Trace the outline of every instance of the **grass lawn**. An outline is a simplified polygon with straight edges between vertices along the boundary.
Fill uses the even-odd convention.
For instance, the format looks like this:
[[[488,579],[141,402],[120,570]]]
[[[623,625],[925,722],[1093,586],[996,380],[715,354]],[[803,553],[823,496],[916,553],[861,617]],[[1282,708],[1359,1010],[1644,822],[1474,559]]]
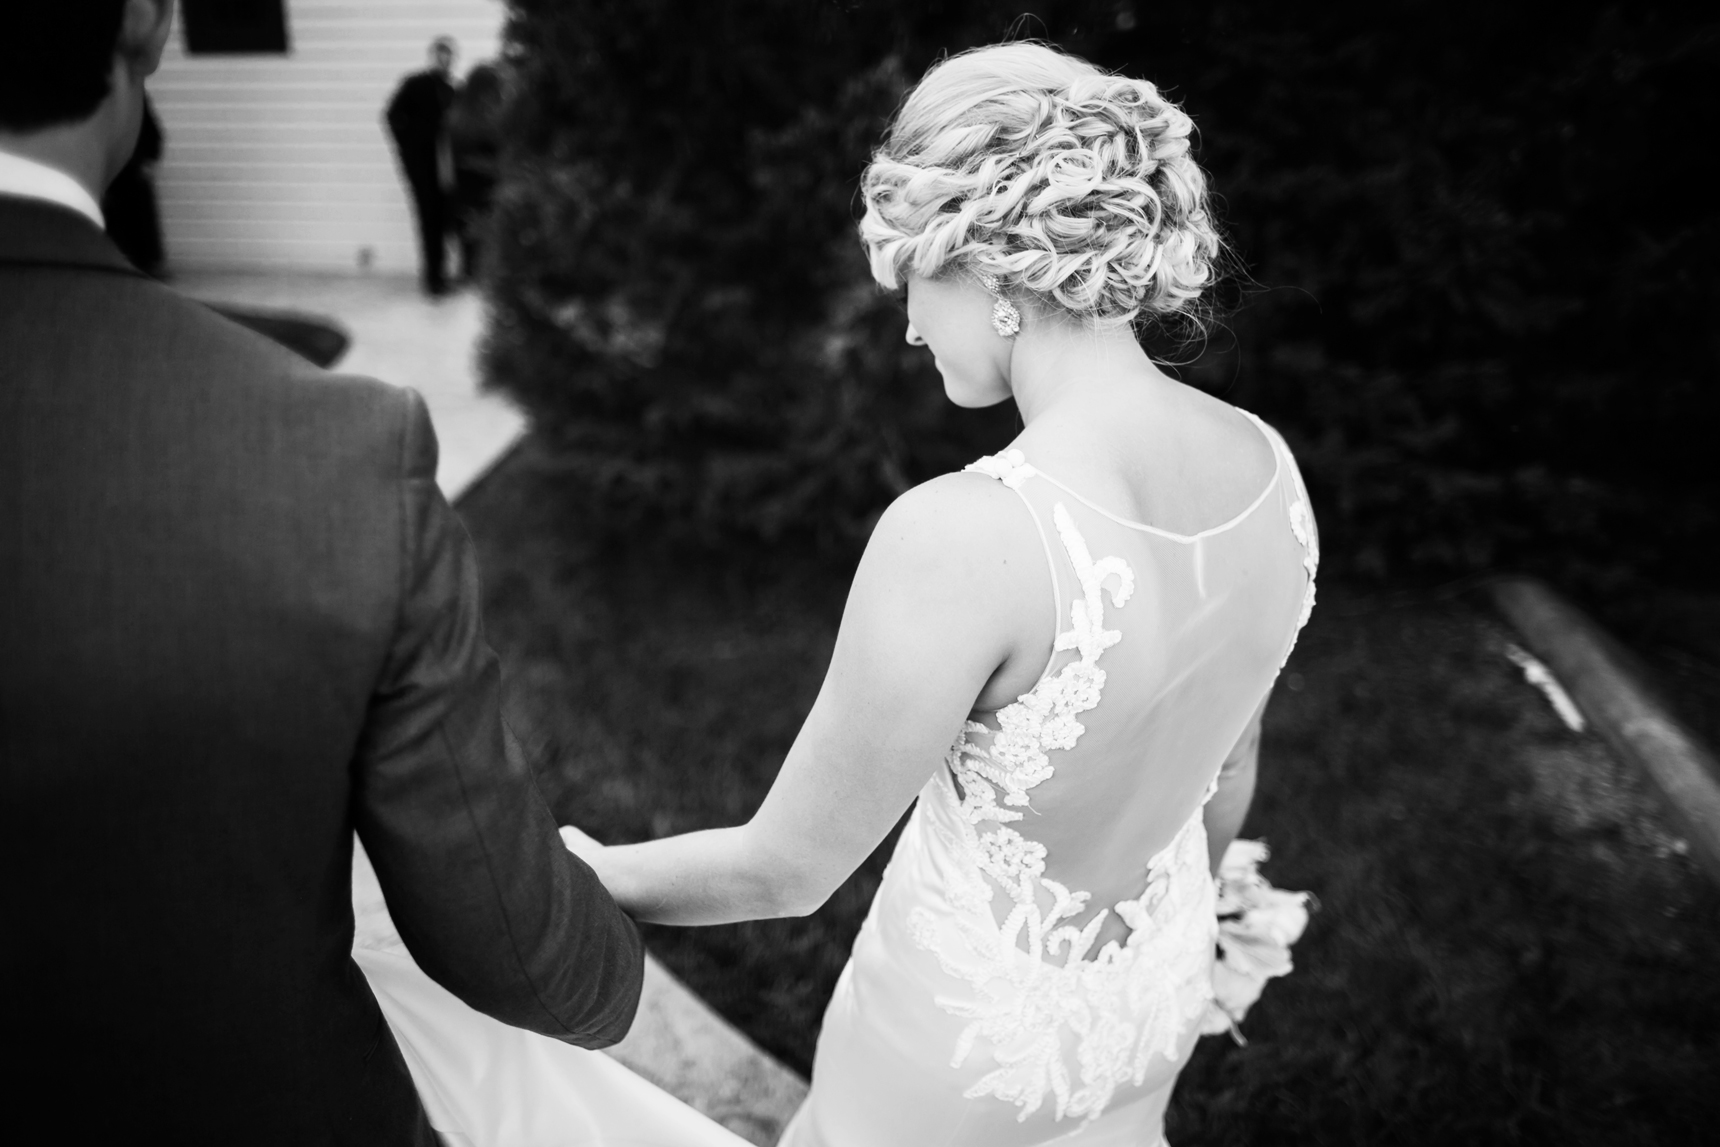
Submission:
[[[1169,1130],[1175,1144],[1662,1144],[1706,1141],[1720,1122],[1720,895],[1679,851],[1642,780],[1616,768],[1595,738],[1570,733],[1501,653],[1508,634],[1471,601],[1359,594],[1329,584],[1268,713],[1260,792],[1246,832],[1271,842],[1273,882],[1316,892],[1321,906],[1296,953],[1298,972],[1273,984],[1246,1024],[1247,1046],[1207,1039],[1181,1083]],[[628,538],[600,537],[529,443],[462,501],[485,577],[490,637],[507,665],[513,726],[556,763],[549,796],[563,817],[610,843],[741,821],[756,806],[813,698],[829,655],[847,584],[847,568],[798,552],[679,552],[641,531]],[[711,1004],[793,1068],[808,1071],[822,1009],[875,888],[890,841],[812,918],[705,929],[648,928],[651,949]]]

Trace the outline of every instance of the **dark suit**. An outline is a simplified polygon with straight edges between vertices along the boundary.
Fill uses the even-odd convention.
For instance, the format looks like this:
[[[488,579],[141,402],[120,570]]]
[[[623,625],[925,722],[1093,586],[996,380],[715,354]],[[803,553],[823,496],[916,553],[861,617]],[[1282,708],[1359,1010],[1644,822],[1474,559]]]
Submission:
[[[499,665],[482,638],[473,548],[434,482],[436,443],[421,400],[411,391],[327,373],[136,273],[93,224],[60,207],[0,196],[0,764],[3,768],[4,938],[0,943],[12,1116],[50,1114],[61,1138],[160,1136],[175,1143],[427,1143],[430,1137],[402,1058],[349,951],[353,936],[348,873],[355,827],[373,860],[399,932],[424,970],[480,1011],[583,1047],[615,1042],[629,1027],[643,976],[639,936],[585,866],[561,848],[551,816],[499,717]],[[32,1111],[32,1103],[69,1090],[83,1100],[74,1108]]]

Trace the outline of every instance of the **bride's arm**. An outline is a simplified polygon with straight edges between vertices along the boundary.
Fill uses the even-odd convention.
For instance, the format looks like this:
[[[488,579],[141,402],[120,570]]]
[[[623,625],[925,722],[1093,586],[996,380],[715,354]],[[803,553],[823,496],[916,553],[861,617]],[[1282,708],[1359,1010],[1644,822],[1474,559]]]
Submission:
[[[1270,694],[1262,699],[1237,742],[1221,767],[1216,791],[1206,805],[1203,821],[1207,836],[1211,869],[1216,873],[1226,850],[1239,833],[1252,801],[1256,780],[1262,721]]]
[[[986,683],[1014,657],[1043,660],[1050,647],[1050,586],[1033,526],[1012,493],[988,479],[953,474],[908,492],[885,513],[875,530],[854,578],[829,669],[817,699],[766,798],[749,823],[637,844],[592,848],[586,838],[569,842],[594,868],[621,906],[639,920],[692,926],[805,914],[815,911],[879,844],[941,761]]]

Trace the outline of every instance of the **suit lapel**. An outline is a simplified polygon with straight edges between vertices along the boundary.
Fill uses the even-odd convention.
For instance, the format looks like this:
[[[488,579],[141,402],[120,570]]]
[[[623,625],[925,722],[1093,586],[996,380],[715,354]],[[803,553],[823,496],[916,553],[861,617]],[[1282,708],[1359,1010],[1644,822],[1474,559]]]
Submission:
[[[144,277],[123,255],[108,237],[89,220],[75,211],[47,201],[0,194],[0,269],[11,267],[63,267]]]

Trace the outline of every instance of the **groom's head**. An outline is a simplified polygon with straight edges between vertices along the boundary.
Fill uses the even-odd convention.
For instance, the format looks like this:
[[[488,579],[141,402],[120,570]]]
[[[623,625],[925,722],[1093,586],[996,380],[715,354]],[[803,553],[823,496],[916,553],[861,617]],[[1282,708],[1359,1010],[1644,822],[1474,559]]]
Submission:
[[[131,155],[142,116],[142,81],[157,67],[171,21],[172,0],[4,0],[0,13],[0,147],[32,155],[67,168],[66,156],[74,152],[79,160],[73,175],[105,185]]]

